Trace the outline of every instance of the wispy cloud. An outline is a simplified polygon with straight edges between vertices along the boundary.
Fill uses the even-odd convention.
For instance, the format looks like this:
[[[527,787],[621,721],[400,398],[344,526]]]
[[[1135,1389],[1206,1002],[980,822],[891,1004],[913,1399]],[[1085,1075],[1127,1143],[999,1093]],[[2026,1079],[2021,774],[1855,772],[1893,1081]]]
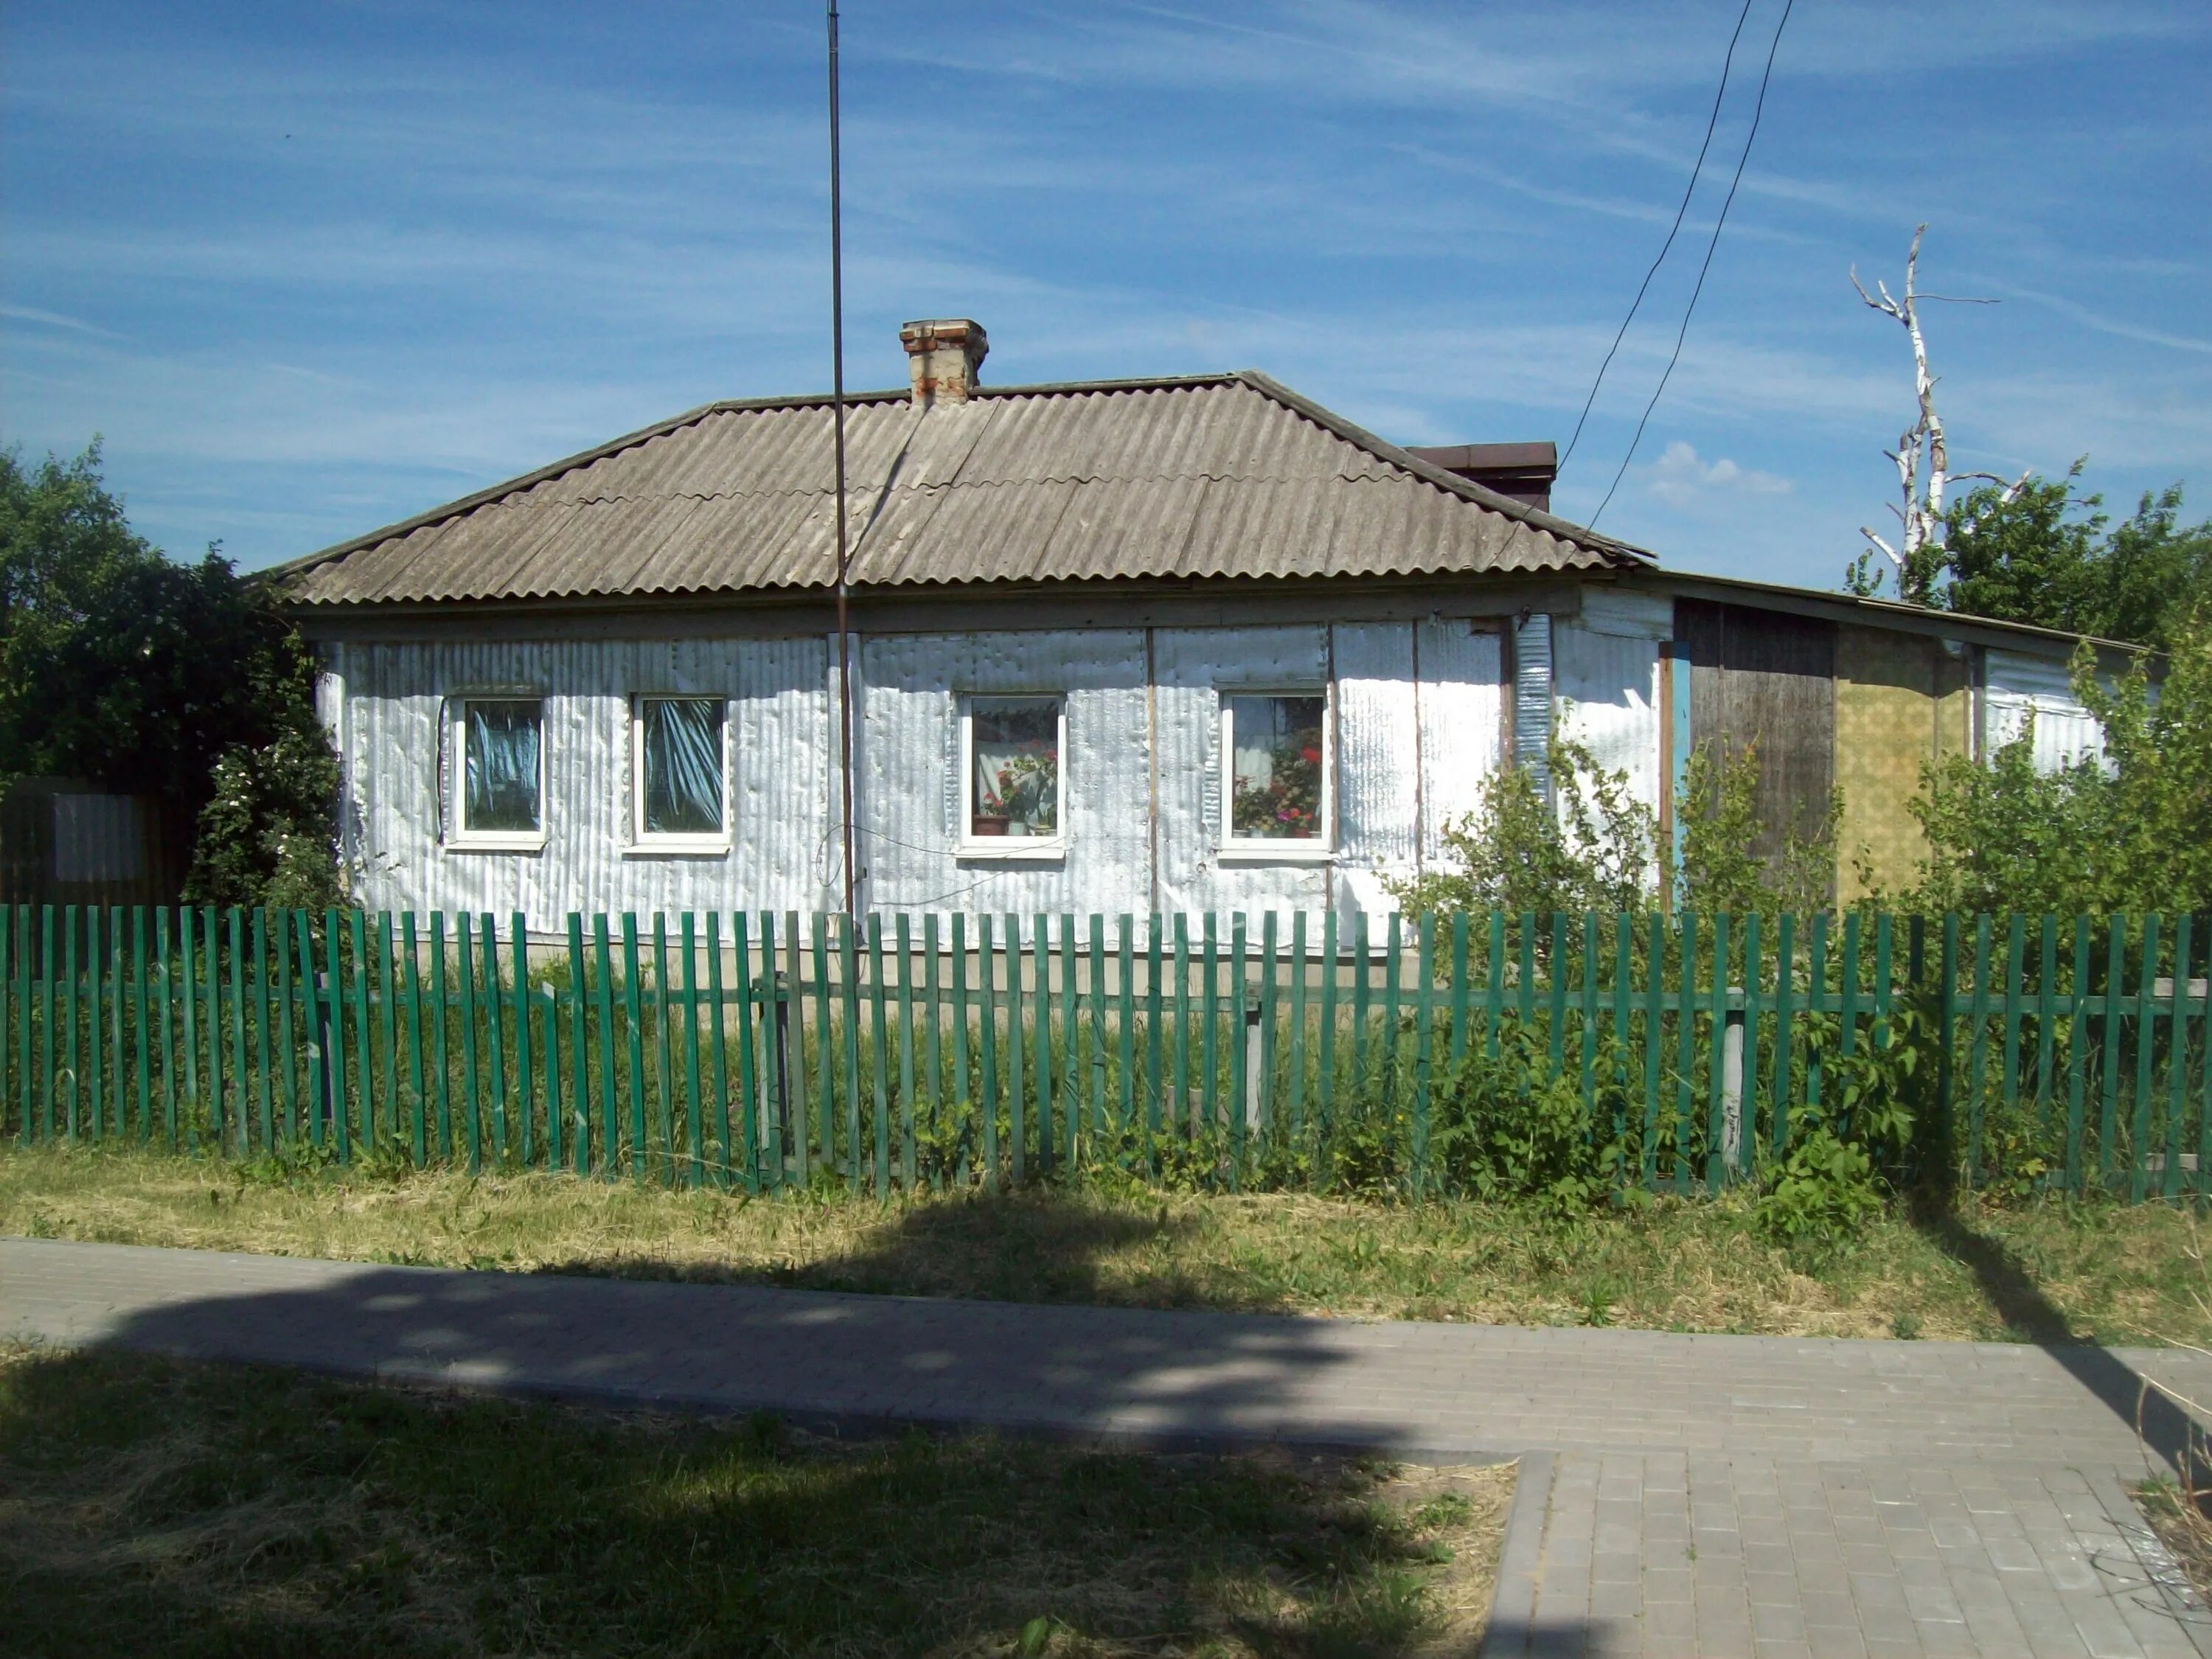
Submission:
[[[100,328],[80,319],[33,307],[0,304],[0,319],[46,329],[58,329],[101,338],[114,339],[122,337],[112,331]]]
[[[1672,508],[1685,508],[1717,495],[1780,495],[1792,492],[1791,481],[1766,471],[1745,468],[1731,459],[1722,456],[1711,462],[1703,461],[1692,444],[1678,439],[1668,445],[1658,459],[1649,467],[1646,487],[1650,494]]]
[[[2212,356],[2212,339],[2178,334],[2146,326],[2100,312],[2063,296],[2017,288],[2008,289],[2008,294],[2048,307],[2097,332],[2179,350]]]

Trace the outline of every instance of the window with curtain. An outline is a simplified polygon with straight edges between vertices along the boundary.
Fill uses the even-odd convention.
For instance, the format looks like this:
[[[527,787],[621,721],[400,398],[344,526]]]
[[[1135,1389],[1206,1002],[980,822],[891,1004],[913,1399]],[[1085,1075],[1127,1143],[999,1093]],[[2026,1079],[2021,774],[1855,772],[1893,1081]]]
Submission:
[[[1328,829],[1327,788],[1326,697],[1316,694],[1226,695],[1223,699],[1224,747],[1230,773],[1226,837],[1232,842],[1324,842]]]
[[[974,839],[1002,837],[1054,838],[1060,834],[1061,699],[1054,697],[978,697],[969,706],[969,834]]]
[[[638,830],[641,837],[721,837],[725,825],[723,733],[726,705],[720,698],[645,697],[637,701],[635,733],[637,771]]]
[[[461,830],[471,833],[536,834],[541,828],[541,752],[542,703],[536,700],[471,700],[463,704],[464,763]]]

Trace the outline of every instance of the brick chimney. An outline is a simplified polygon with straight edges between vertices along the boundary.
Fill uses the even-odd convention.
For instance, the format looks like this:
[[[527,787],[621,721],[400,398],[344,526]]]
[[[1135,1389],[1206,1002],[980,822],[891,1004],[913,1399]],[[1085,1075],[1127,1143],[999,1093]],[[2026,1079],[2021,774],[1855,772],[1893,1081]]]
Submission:
[[[934,402],[964,403],[979,382],[979,369],[988,351],[988,334],[980,324],[967,319],[910,320],[902,325],[899,335],[908,356],[913,400],[916,408],[927,407]]]
[[[1494,443],[1408,448],[1408,453],[1539,510],[1549,510],[1552,487],[1558,470],[1556,446],[1551,443]]]

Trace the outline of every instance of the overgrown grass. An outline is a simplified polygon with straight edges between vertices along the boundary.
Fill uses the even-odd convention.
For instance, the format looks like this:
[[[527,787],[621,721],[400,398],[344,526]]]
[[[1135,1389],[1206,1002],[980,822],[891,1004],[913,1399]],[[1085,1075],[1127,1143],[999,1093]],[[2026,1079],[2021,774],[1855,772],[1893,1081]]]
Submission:
[[[0,1629],[14,1655],[847,1654],[911,1653],[1316,1655],[1472,1650],[1485,1620],[1511,1469],[1417,1470],[1375,1462],[1275,1456],[1150,1456],[982,1438],[829,1443],[761,1420],[732,1425],[412,1393],[270,1370],[112,1354],[59,1356],[0,1349]]]
[[[1618,1212],[1502,1203],[1386,1204],[1292,1196],[1175,1196],[1106,1186],[878,1203],[826,1197],[763,1200],[537,1175],[332,1174],[127,1151],[0,1151],[0,1232],[422,1264],[765,1283],[867,1291],[1036,1301],[1547,1324],[1595,1323],[1718,1332],[2212,1344],[2197,1219],[2181,1208],[2040,1201],[1920,1216],[1886,1208],[1842,1251],[1795,1255],[1771,1244],[1743,1201],[1662,1200]]]

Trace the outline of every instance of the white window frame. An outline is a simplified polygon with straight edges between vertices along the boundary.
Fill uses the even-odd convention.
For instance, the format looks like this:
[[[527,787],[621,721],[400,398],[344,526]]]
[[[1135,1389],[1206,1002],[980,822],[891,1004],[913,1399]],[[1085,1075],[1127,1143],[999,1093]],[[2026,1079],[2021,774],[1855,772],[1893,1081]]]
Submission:
[[[1336,858],[1336,793],[1333,693],[1328,685],[1222,685],[1215,687],[1219,736],[1216,783],[1218,802],[1220,855],[1230,861],[1325,865]],[[1321,781],[1322,828],[1318,838],[1237,836],[1234,831],[1235,749],[1233,699],[1240,697],[1316,697],[1322,700]]]
[[[1005,862],[1048,862],[1064,859],[1069,846],[1073,803],[1070,792],[1071,767],[1067,739],[1068,694],[1062,690],[1012,690],[972,691],[959,695],[957,710],[959,727],[958,830],[956,854],[964,860]],[[975,703],[987,702],[1053,700],[1057,712],[1055,749],[1058,759],[1059,832],[1053,837],[978,837],[973,835],[975,770],[973,750],[973,718]]]
[[[549,767],[549,698],[540,692],[487,690],[450,696],[447,700],[447,737],[451,829],[447,846],[460,851],[532,853],[542,851],[546,844],[550,816]],[[470,705],[480,702],[534,702],[538,708],[538,828],[533,831],[471,830],[467,823],[466,767],[466,711]]]
[[[626,852],[640,854],[690,854],[726,855],[733,847],[732,779],[732,699],[720,694],[655,691],[633,693],[629,702],[629,843]],[[642,709],[645,702],[667,701],[710,702],[720,705],[720,831],[712,834],[648,833],[645,825],[645,748]]]

